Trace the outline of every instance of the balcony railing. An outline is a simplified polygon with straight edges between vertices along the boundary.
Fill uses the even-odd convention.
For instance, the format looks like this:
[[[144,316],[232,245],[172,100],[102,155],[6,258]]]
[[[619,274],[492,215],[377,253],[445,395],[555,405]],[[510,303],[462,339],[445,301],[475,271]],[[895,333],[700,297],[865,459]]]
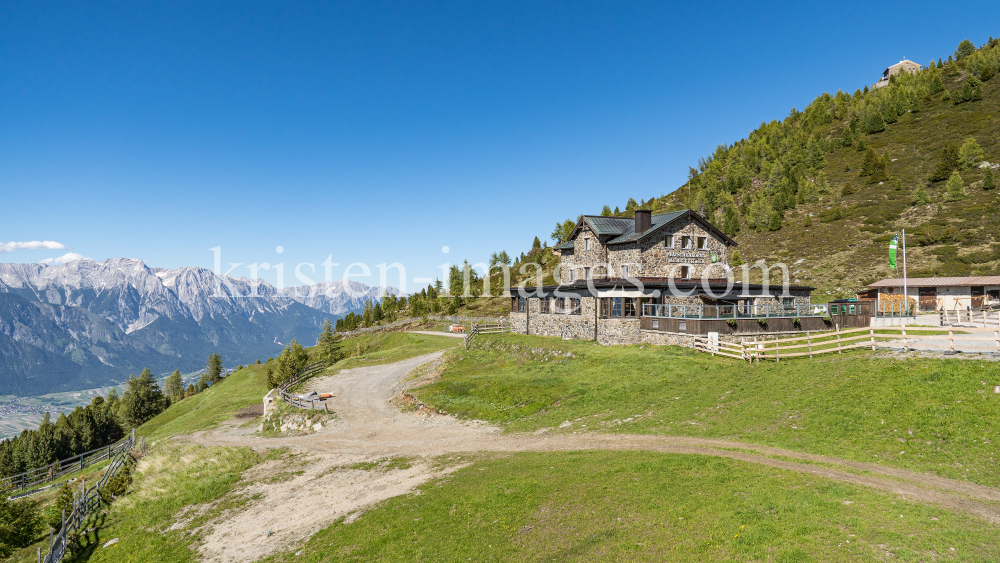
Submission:
[[[683,305],[661,304],[644,304],[642,312],[644,317],[723,319],[783,317],[818,317],[827,316],[828,309],[826,304],[794,304],[790,305],[772,304],[750,305]]]

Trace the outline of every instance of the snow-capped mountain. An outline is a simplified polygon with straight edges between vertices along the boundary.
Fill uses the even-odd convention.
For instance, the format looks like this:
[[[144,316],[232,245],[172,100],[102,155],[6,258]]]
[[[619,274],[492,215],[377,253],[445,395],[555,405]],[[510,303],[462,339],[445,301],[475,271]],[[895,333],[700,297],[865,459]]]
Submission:
[[[303,304],[316,309],[333,314],[343,315],[351,311],[357,311],[363,309],[365,301],[381,301],[382,296],[386,293],[399,296],[400,291],[392,287],[385,288],[368,286],[360,283],[347,280],[340,280],[333,282],[322,282],[317,285],[288,288],[283,290],[286,295]]]
[[[361,308],[366,299],[378,299],[384,291],[355,282],[345,285],[339,282],[280,291],[265,281],[221,276],[202,268],[154,269],[137,259],[117,258],[99,262],[83,260],[52,266],[0,263],[0,394],[41,392],[92,387],[123,378],[147,367],[158,373],[175,369],[192,370],[202,367],[208,354],[216,350],[234,362],[247,362],[278,354],[293,337],[305,345],[312,345],[322,323],[328,317],[332,321],[348,311]]]

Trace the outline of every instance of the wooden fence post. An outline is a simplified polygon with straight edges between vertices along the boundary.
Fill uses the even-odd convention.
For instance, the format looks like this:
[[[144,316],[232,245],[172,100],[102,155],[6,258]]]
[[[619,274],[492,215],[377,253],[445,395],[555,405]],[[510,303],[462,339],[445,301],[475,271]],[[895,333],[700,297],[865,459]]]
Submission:
[[[839,323],[835,323],[835,327],[836,331],[838,346],[838,354],[842,354],[842,349],[840,333],[839,327]]]
[[[775,339],[775,345],[776,361],[780,363],[780,352],[779,339]]]
[[[995,339],[995,344],[997,349],[997,353],[1000,354],[1000,330],[996,330],[998,331],[994,331]]]
[[[809,331],[806,331],[807,337],[807,342],[809,350],[809,357],[811,358],[813,357],[812,352],[811,342],[810,333]]]
[[[870,327],[871,347],[872,351],[874,351],[875,350],[875,346],[874,329]]]
[[[953,354],[955,351],[954,347],[954,343],[953,330],[952,325],[949,324],[948,326],[949,334],[950,350]]]
[[[907,342],[905,324],[901,325],[903,340],[904,348],[904,352],[908,348],[908,344]]]

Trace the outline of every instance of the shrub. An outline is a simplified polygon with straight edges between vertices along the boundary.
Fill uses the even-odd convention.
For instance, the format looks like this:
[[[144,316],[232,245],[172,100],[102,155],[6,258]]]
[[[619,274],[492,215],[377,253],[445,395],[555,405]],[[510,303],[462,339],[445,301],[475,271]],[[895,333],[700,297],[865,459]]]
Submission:
[[[990,190],[995,189],[996,185],[993,170],[990,168],[986,168],[983,175],[982,186],[983,190]]]
[[[73,508],[74,492],[67,481],[60,488],[56,498],[45,510],[44,514],[47,525],[51,528],[57,531],[61,529],[63,513],[64,509],[67,516],[72,512]]]
[[[923,185],[919,185],[913,192],[912,201],[913,205],[925,205],[930,202],[928,195]]]
[[[29,546],[41,530],[43,522],[42,514],[36,501],[25,499],[12,501],[7,499],[9,491],[0,488],[0,558],[8,558],[15,549]]]
[[[983,161],[984,156],[984,152],[973,136],[968,136],[959,150],[959,164],[962,169],[969,169]]]
[[[131,456],[127,456],[126,461],[115,475],[108,479],[105,485],[99,492],[102,504],[109,505],[115,499],[125,494],[133,480],[132,473],[135,461]]]

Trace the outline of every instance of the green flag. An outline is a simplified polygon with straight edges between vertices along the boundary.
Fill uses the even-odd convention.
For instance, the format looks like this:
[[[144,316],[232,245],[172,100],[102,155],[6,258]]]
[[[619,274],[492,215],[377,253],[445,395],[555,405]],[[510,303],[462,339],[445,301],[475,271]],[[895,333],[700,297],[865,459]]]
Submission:
[[[897,267],[896,257],[898,244],[899,234],[897,233],[892,239],[890,243],[889,250],[889,258],[890,268],[894,269],[898,268]]]

